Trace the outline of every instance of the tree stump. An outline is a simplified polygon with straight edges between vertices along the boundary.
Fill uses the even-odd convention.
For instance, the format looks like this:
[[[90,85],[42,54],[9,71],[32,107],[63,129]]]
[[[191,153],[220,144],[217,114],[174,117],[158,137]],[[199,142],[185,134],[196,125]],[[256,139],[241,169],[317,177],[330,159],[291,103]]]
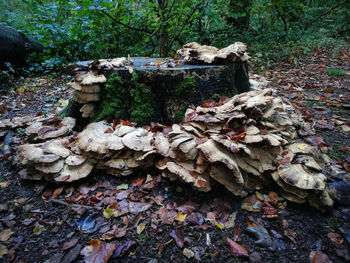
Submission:
[[[132,59],[133,63],[132,68],[126,67],[114,68],[113,70],[105,69],[101,69],[96,73],[103,74],[107,79],[107,84],[113,73],[117,73],[122,81],[122,87],[116,87],[115,92],[116,96],[126,90],[130,90],[135,83],[132,74],[137,74],[137,81],[145,85],[150,91],[150,100],[153,111],[152,115],[143,121],[135,120],[142,125],[153,121],[169,124],[178,122],[183,118],[186,108],[191,105],[198,106],[203,102],[210,99],[218,99],[222,96],[232,96],[236,94],[249,91],[250,85],[249,80],[247,63],[245,62],[226,65],[191,65],[185,64],[180,60],[176,63],[168,63],[166,59],[136,57]],[[132,95],[126,92],[122,100],[124,104],[129,102],[129,107],[124,116],[116,116],[124,119],[134,121],[132,112],[135,107],[135,103],[132,103]],[[83,104],[75,102],[71,102],[69,106],[68,115],[76,118]],[[101,107],[105,94],[102,86],[101,97],[99,102],[94,102],[98,108]],[[75,64],[83,68],[88,68],[90,61],[83,61]],[[111,120],[114,116],[109,116]]]

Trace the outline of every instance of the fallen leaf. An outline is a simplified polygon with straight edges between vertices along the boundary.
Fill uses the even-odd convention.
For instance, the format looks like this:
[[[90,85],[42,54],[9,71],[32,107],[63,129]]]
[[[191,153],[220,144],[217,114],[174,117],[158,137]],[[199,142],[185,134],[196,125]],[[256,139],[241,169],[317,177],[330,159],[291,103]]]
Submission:
[[[6,254],[8,253],[8,250],[6,246],[0,245],[0,258],[1,258]]]
[[[12,229],[5,229],[1,232],[0,233],[0,241],[3,242],[7,241],[11,237],[14,232],[12,231],[10,230]]]
[[[311,251],[309,256],[310,262],[311,263],[332,263],[332,262],[328,257],[327,255],[320,251]]]
[[[114,214],[115,211],[112,209],[106,208],[108,209],[104,209],[103,214],[103,215],[106,219],[110,219]]]
[[[235,256],[238,257],[249,257],[249,255],[247,249],[240,245],[236,242],[227,237],[227,244],[229,247],[230,252]]]
[[[310,136],[306,138],[306,141],[316,146],[318,146],[320,144],[324,144],[324,141],[322,137],[320,136]]]
[[[260,205],[261,207],[262,203],[255,195],[251,195],[251,196],[246,197],[242,202],[241,208],[245,210],[253,212],[257,212],[261,211]]]
[[[191,250],[187,248],[186,247],[183,251],[183,255],[188,258],[190,258],[194,257],[194,252]]]
[[[115,250],[116,244],[112,243],[108,243],[95,239],[88,241],[89,245],[85,247],[81,250],[80,255],[84,256],[84,259],[86,263],[106,263],[112,255],[114,250]]]
[[[137,246],[137,242],[135,241],[131,241],[129,240],[122,243],[117,244],[115,250],[114,250],[112,258],[117,258],[122,257],[130,253],[132,249],[133,249]]]
[[[139,178],[135,180],[132,184],[133,187],[138,187],[142,185],[144,183],[145,179],[146,178]]]
[[[65,187],[60,187],[56,189],[55,189],[51,196],[51,198],[56,198],[57,197],[63,192],[64,188]]]
[[[180,212],[178,212],[175,218],[175,220],[180,221],[178,222],[183,222],[186,218],[187,214],[184,214]]]
[[[0,184],[0,188],[6,188],[10,183],[10,181],[4,181],[6,182],[1,182]]]
[[[115,189],[120,190],[127,190],[128,188],[128,184],[122,184],[116,187],[118,188]]]
[[[189,201],[190,202],[187,202],[182,205],[177,207],[176,210],[184,214],[188,214],[192,212],[198,208],[199,206],[199,205],[193,202]]]
[[[93,215],[86,213],[80,220],[76,221],[76,224],[79,230],[83,233],[92,233],[96,231],[103,226],[107,224],[108,223],[101,220],[102,218],[103,220],[102,216],[100,219],[99,218],[97,218]]]
[[[215,220],[211,220],[209,221],[213,224],[212,225],[220,229],[221,231],[224,227],[224,226],[216,221]]]
[[[176,245],[180,248],[182,248],[184,246],[184,242],[185,242],[184,238],[181,232],[179,231],[181,230],[175,229],[177,230],[172,230],[169,235],[173,238],[176,243]]]
[[[144,231],[145,227],[146,226],[142,223],[141,223],[137,226],[136,233],[139,235]]]
[[[73,238],[75,239],[71,239],[71,240],[64,243],[61,249],[63,251],[67,250],[71,248],[77,244],[79,239],[77,238]]]
[[[348,132],[350,131],[350,127],[347,125],[341,125],[343,126],[339,126],[341,127],[343,131]]]
[[[336,247],[340,247],[341,245],[344,241],[344,240],[339,234],[331,232],[332,233],[328,233],[328,237],[330,238],[332,242]]]
[[[296,243],[296,232],[293,230],[289,228],[285,230],[284,231],[284,235],[288,237],[293,243]]]
[[[110,240],[114,238],[118,238],[122,237],[126,235],[127,227],[127,226],[120,228],[116,225],[113,225],[112,230],[109,231],[103,234],[102,237],[103,240]]]
[[[36,235],[40,235],[43,231],[44,230],[44,226],[40,224],[39,224],[35,226],[33,230],[33,234]]]
[[[266,200],[273,206],[276,207],[278,206],[278,197],[277,193],[273,192],[269,192]]]
[[[149,209],[152,205],[151,203],[139,202],[129,202],[129,211],[134,214],[139,214],[137,213],[143,212]]]

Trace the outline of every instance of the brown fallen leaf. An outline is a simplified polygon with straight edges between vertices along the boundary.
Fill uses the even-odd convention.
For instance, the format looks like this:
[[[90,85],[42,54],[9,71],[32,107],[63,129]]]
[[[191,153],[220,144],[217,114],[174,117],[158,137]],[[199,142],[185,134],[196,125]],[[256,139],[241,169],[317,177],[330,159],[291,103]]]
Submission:
[[[289,228],[284,230],[284,235],[288,237],[293,243],[296,243],[296,232],[293,230]]]
[[[127,227],[127,226],[120,228],[119,229],[117,225],[113,225],[112,230],[109,231],[103,234],[102,239],[103,240],[109,240],[114,238],[118,238],[122,237],[126,235]]]
[[[115,250],[116,244],[112,243],[107,243],[100,240],[94,239],[88,242],[89,245],[85,247],[80,251],[80,255],[84,256],[84,259],[86,263],[106,263],[112,255],[114,250]]]
[[[183,248],[184,244],[185,241],[183,236],[179,229],[175,230],[172,230],[169,235],[173,238],[176,243],[176,244],[179,248]]]
[[[11,231],[11,229],[5,229],[1,232],[0,233],[0,241],[3,242],[7,241],[11,237],[14,232]]]
[[[311,263],[332,263],[332,262],[328,257],[327,255],[320,251],[311,251],[309,256],[310,262]]]
[[[72,239],[64,243],[61,249],[63,251],[67,250],[73,247],[77,244],[79,239],[77,238],[73,238],[75,239]]]
[[[249,255],[247,249],[240,245],[236,242],[227,237],[227,244],[229,247],[230,252],[235,256],[238,257],[249,257]]]
[[[64,188],[65,187],[60,187],[56,189],[55,189],[51,196],[51,198],[56,198],[57,197],[63,192]]]
[[[328,233],[328,236],[331,240],[334,245],[339,248],[344,241],[344,240],[339,234],[331,232],[332,233]]]
[[[8,250],[6,246],[0,245],[0,259],[6,254],[8,253]]]

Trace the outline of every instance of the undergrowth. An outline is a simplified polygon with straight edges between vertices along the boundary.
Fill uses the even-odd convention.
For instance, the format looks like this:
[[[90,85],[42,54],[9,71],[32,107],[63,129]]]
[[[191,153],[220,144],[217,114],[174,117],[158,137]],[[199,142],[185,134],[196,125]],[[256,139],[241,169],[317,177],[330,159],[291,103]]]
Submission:
[[[130,88],[125,84],[117,73],[113,73],[109,78],[102,92],[102,96],[96,116],[91,120],[95,122],[102,120],[126,119],[141,125],[148,123],[153,114],[153,110],[151,92],[149,88],[144,83],[140,83],[137,73],[133,72],[131,77]]]

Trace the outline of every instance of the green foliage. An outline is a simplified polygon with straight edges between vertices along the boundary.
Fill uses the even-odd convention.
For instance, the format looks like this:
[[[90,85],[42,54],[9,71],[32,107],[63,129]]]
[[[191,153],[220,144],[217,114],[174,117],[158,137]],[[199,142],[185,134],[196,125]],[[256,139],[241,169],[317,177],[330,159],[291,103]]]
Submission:
[[[326,70],[325,68],[325,73],[329,75],[336,76],[345,76],[347,75],[345,71],[341,69],[337,68],[327,68]]]
[[[55,71],[62,68],[69,62],[107,57],[125,56],[129,54],[136,56],[164,56],[171,55],[185,43],[193,41],[222,48],[236,41],[247,42],[254,65],[268,67],[280,59],[295,61],[297,56],[308,53],[318,47],[334,50],[340,44],[345,44],[338,39],[347,37],[350,30],[350,1],[325,0],[239,0],[235,1],[221,0],[172,0],[132,0],[128,1],[120,0],[0,0],[0,23],[11,26],[34,37],[46,47],[44,54],[34,54],[30,56],[31,64],[30,71],[34,72],[40,70]]]
[[[145,83],[140,83],[138,77],[137,73],[133,72],[131,79],[130,87],[127,86],[121,79],[118,73],[113,73],[109,78],[102,92],[102,98],[100,102],[98,112],[92,121],[125,119],[143,125],[149,122],[153,114],[153,109],[151,93],[150,89],[146,87]]]
[[[154,112],[152,102],[152,98],[150,89],[146,87],[145,83],[140,83],[137,73],[133,72],[131,81],[132,87],[130,91],[130,95],[132,99],[131,108],[131,112],[130,117],[131,121],[135,122],[139,124],[144,125],[149,122]]]
[[[176,84],[176,87],[174,91],[175,96],[182,97],[188,97],[192,95],[195,89],[196,83],[195,78],[194,76],[190,76],[192,77],[185,78],[180,82]]]
[[[106,120],[117,119],[122,119],[126,117],[128,112],[128,103],[126,100],[128,97],[128,90],[123,87],[123,83],[121,79],[117,73],[113,73],[109,78],[106,84],[103,89],[102,94],[102,98],[99,105],[99,108],[96,115],[93,120],[94,121]]]

